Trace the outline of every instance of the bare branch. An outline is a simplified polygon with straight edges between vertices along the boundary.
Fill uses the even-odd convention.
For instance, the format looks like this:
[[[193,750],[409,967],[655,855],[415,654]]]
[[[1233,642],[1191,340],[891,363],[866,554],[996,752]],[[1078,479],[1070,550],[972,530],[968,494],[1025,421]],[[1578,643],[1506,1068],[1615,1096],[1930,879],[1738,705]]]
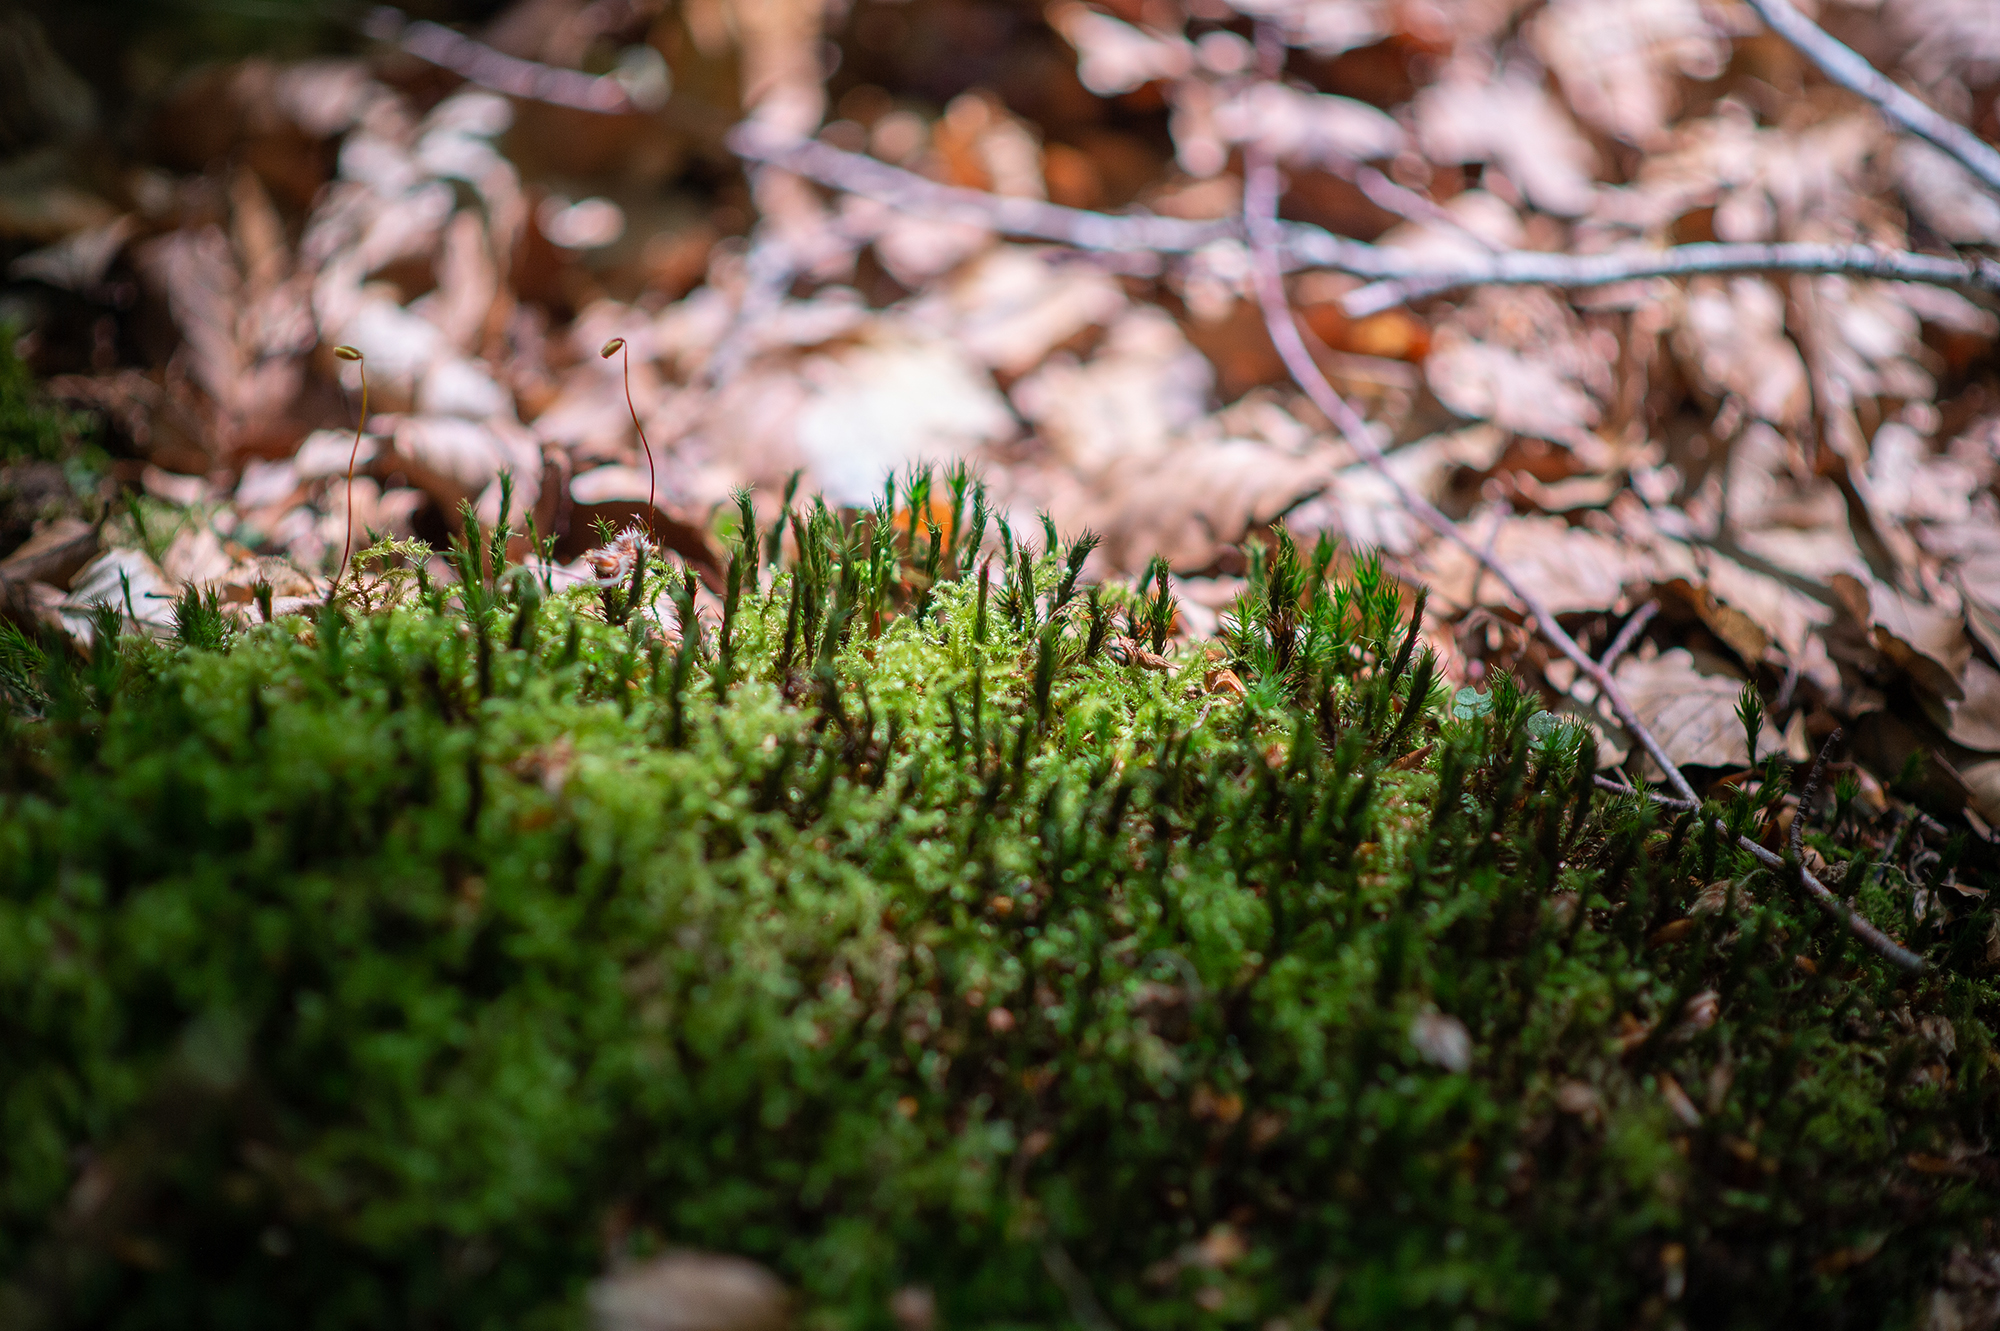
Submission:
[[[1414,299],[1468,286],[1541,284],[1569,288],[1603,286],[1637,279],[1748,272],[1832,273],[2000,292],[2000,262],[1981,256],[1937,256],[1850,245],[1790,244],[1694,244],[1670,248],[1589,255],[1512,251],[1442,262],[1334,235],[1308,223],[1277,223],[1274,245],[1285,269],[1324,268],[1367,279],[1373,283],[1346,296],[1345,310],[1356,318]],[[1189,253],[1220,240],[1243,238],[1241,224],[1232,219],[1198,222],[1141,213],[1115,215],[945,185],[866,156],[743,121],[730,131],[727,145],[741,157],[782,167],[808,179],[909,212],[979,225],[1004,234],[1048,240],[1091,251]]]
[[[635,102],[622,82],[613,75],[597,76],[510,56],[442,25],[422,20],[407,23],[402,12],[384,5],[370,12],[364,26],[368,35],[460,76],[473,85],[509,96],[603,114],[639,114],[651,109]]]
[[[1147,214],[1113,215],[942,184],[861,154],[847,152],[814,140],[798,139],[751,120],[736,124],[727,137],[728,147],[740,157],[777,166],[819,183],[933,219],[964,222],[1007,234],[1055,241],[1086,250],[1187,253],[1236,233],[1233,221],[1193,222]]]
[[[1873,67],[1865,58],[1830,35],[1785,0],[1748,0],[1767,25],[1813,61],[1829,79],[1870,101],[1895,126],[1926,140],[1954,158],[1993,191],[2000,194],[2000,152],[1965,127],[1944,116]]]
[[[1345,296],[1342,306],[1351,317],[1361,317],[1415,300],[1473,286],[1537,284],[1568,288],[1604,286],[1632,280],[1750,272],[1832,274],[2000,292],[2000,263],[1983,255],[1941,256],[1852,245],[1801,243],[1702,243],[1660,249],[1581,255],[1510,250],[1487,258],[1468,258],[1448,264],[1411,264]],[[1288,256],[1295,265],[1332,267],[1366,277],[1352,254],[1358,243],[1332,237],[1338,248],[1315,242],[1294,227],[1288,238]]]

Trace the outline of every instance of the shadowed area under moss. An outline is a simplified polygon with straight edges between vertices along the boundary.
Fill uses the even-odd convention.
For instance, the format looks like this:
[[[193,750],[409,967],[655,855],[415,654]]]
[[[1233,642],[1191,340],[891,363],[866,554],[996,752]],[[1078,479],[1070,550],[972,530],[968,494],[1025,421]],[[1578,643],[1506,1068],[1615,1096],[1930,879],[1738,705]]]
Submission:
[[[1993,1211],[1990,909],[1911,911],[1912,886],[1842,849],[1852,809],[1820,810],[1808,839],[1866,914],[1927,956],[1922,974],[1896,973],[1710,828],[1595,789],[1593,746],[1500,678],[1487,694],[1447,692],[1380,568],[1277,546],[1253,552],[1251,590],[1215,655],[1156,656],[1173,609],[1163,590],[1081,587],[1086,545],[1004,552],[1005,582],[965,571],[987,524],[963,477],[858,518],[803,512],[781,571],[778,535],[741,523],[717,619],[688,634],[693,582],[632,541],[602,552],[603,585],[560,591],[504,558],[507,534],[468,529],[455,586],[382,570],[394,551],[373,550],[318,622],[247,623],[190,594],[173,643],[120,635],[111,609],[86,653],[6,632],[0,663],[0,1304],[12,1326],[558,1327],[583,1323],[585,1285],[619,1260],[682,1244],[756,1257],[793,1287],[804,1327],[887,1327],[897,1289],[934,1290],[937,1326],[1241,1326],[1909,1324],[1954,1243],[1982,1243]],[[1777,761],[1710,811],[1749,831],[1778,812],[1787,776]]]

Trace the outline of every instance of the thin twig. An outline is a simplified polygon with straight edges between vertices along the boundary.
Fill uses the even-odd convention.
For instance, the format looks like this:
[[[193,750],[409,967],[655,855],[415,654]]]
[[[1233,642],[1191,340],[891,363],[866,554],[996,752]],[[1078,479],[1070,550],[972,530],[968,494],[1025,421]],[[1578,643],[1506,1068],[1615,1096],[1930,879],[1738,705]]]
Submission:
[[[1336,161],[1327,164],[1330,171],[1356,185],[1363,195],[1379,207],[1413,222],[1440,227],[1466,241],[1483,253],[1500,253],[1500,247],[1467,225],[1447,208],[1420,192],[1401,185],[1377,169],[1364,163]]]
[[[395,7],[381,6],[368,13],[362,31],[377,40],[393,44],[405,52],[447,70],[477,86],[509,96],[603,114],[640,114],[650,109],[635,102],[622,82],[614,75],[597,76],[511,56],[439,24],[422,20],[410,22]]]
[[[1881,73],[1861,55],[1837,40],[1785,0],[1748,0],[1769,27],[1813,61],[1830,80],[1870,101],[1892,124],[1927,141],[1951,156],[1994,192],[2000,193],[2000,153],[1965,127],[1943,115]]]
[[[1317,268],[1338,271],[1369,281],[1342,300],[1346,313],[1356,318],[1411,300],[1469,286],[1538,284],[1567,288],[1596,287],[1634,280],[1748,272],[1837,273],[1860,277],[2000,292],[2000,262],[1981,255],[1941,256],[1839,244],[1700,244],[1586,255],[1516,251],[1439,260],[1337,236],[1309,223],[1279,222],[1272,246],[1286,270]],[[1192,221],[1142,213],[1115,215],[946,185],[872,158],[745,121],[729,131],[727,146],[744,159],[776,165],[815,182],[914,214],[977,225],[1004,234],[1053,241],[1088,251],[1186,254],[1221,240],[1244,238],[1238,220]]]
[[[1612,671],[1619,660],[1633,645],[1645,628],[1659,611],[1658,600],[1650,600],[1643,605],[1627,620],[1601,658],[1599,664],[1605,671]]]
[[[1915,972],[1926,968],[1922,958],[1886,935],[1828,888],[1798,860],[1789,862],[1747,837],[1737,838],[1737,844],[1766,867],[1782,873],[1794,872],[1809,896],[1826,911],[1842,921],[1851,932],[1880,957],[1902,969]],[[1701,806],[1655,791],[1646,795],[1660,807],[1684,813]],[[1627,796],[1638,792],[1599,775],[1595,780],[1598,788]],[[1727,831],[1719,818],[1712,823],[1718,830]]]
[[[777,166],[818,183],[933,219],[963,222],[1007,234],[1057,241],[1085,250],[1187,253],[1236,233],[1232,220],[1198,222],[1141,213],[1115,215],[1056,205],[1037,199],[944,185],[862,154],[847,152],[816,140],[796,138],[751,119],[737,124],[726,137],[727,146],[740,157]]]
[[[1537,284],[1574,289],[1638,280],[1752,272],[1842,275],[2000,292],[2000,263],[1983,255],[1940,256],[1851,245],[1802,243],[1724,243],[1702,242],[1655,250],[1627,250],[1585,255],[1511,250],[1485,258],[1469,256],[1446,263],[1377,264],[1382,269],[1401,267],[1401,272],[1387,272],[1343,298],[1343,308],[1352,317],[1361,317],[1416,300],[1472,286]],[[1331,245],[1305,233],[1295,224],[1288,232],[1287,257],[1296,265],[1328,267],[1372,278],[1356,250],[1394,253],[1329,236]]]

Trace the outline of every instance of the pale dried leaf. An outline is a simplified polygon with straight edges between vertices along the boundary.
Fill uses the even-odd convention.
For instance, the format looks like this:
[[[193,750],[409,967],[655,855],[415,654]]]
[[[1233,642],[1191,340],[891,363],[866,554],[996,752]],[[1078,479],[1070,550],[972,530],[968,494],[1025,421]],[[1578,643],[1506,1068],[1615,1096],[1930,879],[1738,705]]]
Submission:
[[[1614,677],[1638,716],[1676,765],[1740,769],[1748,760],[1743,728],[1736,709],[1743,682],[1741,677],[1699,669],[1691,652],[1675,647],[1648,661],[1630,657],[1618,665]],[[1759,756],[1782,750],[1782,738],[1767,725],[1759,734]]]
[[[2000,200],[1989,194],[1961,164],[1938,148],[1912,137],[1898,140],[1893,154],[1897,179],[1915,214],[1942,240],[1957,244],[1987,244],[2000,242]]]
[[[1538,209],[1561,216],[1575,216],[1588,210],[1594,193],[1595,150],[1540,85],[1517,73],[1488,79],[1464,70],[1420,92],[1412,107],[1421,148],[1434,161],[1453,163],[1492,162],[1501,167]]]
[[[220,582],[229,572],[236,561],[224,550],[220,537],[210,528],[204,524],[183,529],[174,539],[162,556],[161,567],[169,582],[184,584],[211,585]]]
[[[1808,404],[1808,379],[1804,360],[1786,332],[1784,299],[1770,284],[1758,278],[1698,279],[1690,284],[1672,341],[1695,379],[1715,395],[1734,394],[1760,419],[1785,426],[1802,420]]]
[[[1277,23],[1291,45],[1308,48],[1325,57],[1377,43],[1398,29],[1396,10],[1400,7],[1389,0],[1227,0],[1229,7],[1239,13]]]
[[[1645,579],[1649,567],[1636,551],[1594,531],[1541,516],[1503,518],[1495,533],[1468,532],[1474,544],[1490,549],[1492,557],[1557,614],[1608,610],[1621,601],[1626,584]],[[1496,580],[1485,574],[1473,557],[1457,547],[1441,545],[1429,552],[1432,591],[1453,605],[1503,604],[1510,599]]]
[[[2000,753],[2000,671],[1979,658],[1969,660],[1959,681],[1964,697],[1948,703],[1950,725],[1947,733],[1954,742],[1975,750]]]
[[[1961,765],[1957,770],[1968,792],[1972,806],[1989,824],[2000,825],[2000,758]]]
[[[813,482],[834,502],[865,505],[879,493],[883,477],[921,460],[945,463],[981,445],[1009,438],[1016,430],[1014,418],[986,375],[955,345],[903,323],[881,321],[859,343],[824,355],[807,358],[797,369],[811,393],[796,415],[796,447],[811,469]]]
[[[180,588],[143,551],[127,548],[114,548],[104,552],[78,572],[71,582],[68,596],[60,603],[59,612],[65,628],[80,641],[89,641],[92,634],[91,608],[101,603],[112,605],[126,615],[128,627],[136,626],[157,634],[172,631],[172,601]]]
[[[368,384],[378,404],[412,403],[418,382],[434,361],[447,352],[447,341],[435,325],[384,297],[365,300],[352,316],[332,334],[339,342],[356,347],[365,355]],[[351,363],[343,368],[342,381],[358,396],[362,373]]]
[[[589,1289],[587,1301],[596,1331],[782,1331],[790,1322],[789,1298],[781,1282],[764,1267],[741,1257],[685,1251],[669,1253],[597,1281]]]
[[[1929,690],[1943,698],[1956,699],[1961,693],[1958,681],[1972,655],[1972,645],[1959,608],[1922,603],[1877,580],[1868,581],[1866,592],[1875,646]]]
[[[448,512],[455,512],[459,502],[472,500],[492,484],[503,469],[511,471],[522,494],[532,492],[541,472],[540,452],[533,439],[517,426],[509,428],[499,421],[479,423],[453,417],[411,416],[399,419],[393,427],[392,446],[398,469],[406,470],[412,480]]]
[[[1194,64],[1194,48],[1184,38],[1151,33],[1078,4],[1068,3],[1050,7],[1045,19],[1079,52],[1078,76],[1086,88],[1104,97],[1127,92],[1149,82],[1177,77],[1190,71]]]
[[[1970,457],[1933,454],[1923,438],[1908,425],[1893,420],[1879,427],[1870,443],[1866,495],[1870,513],[1878,519],[1940,523],[1965,522],[1972,517],[1974,499],[1990,482],[1991,468]]]
[[[1990,86],[2000,75],[2000,15],[1987,0],[1900,0],[1880,7],[1893,30],[1911,44],[1902,61],[1925,84],[1962,77],[1971,86]]]
[[[513,396],[497,382],[484,363],[463,357],[447,357],[434,362],[423,375],[417,390],[416,409],[425,415],[454,416],[475,420],[513,414]]]
[[[1472,1050],[1471,1038],[1464,1024],[1454,1017],[1428,1011],[1420,1015],[1411,1023],[1410,1042],[1426,1060],[1450,1072],[1463,1073],[1470,1067]]]
[[[1210,567],[1224,548],[1242,539],[1252,526],[1272,522],[1329,487],[1333,472],[1323,459],[1301,458],[1251,440],[1222,440],[1179,443],[1144,466],[1111,467],[1098,479],[1098,488],[1081,492],[1070,481],[1066,510],[1053,493],[1047,501],[1067,527],[1088,527],[1105,535],[1101,553],[1115,568],[1140,569],[1153,554],[1163,555],[1175,569],[1192,571]]]
[[[1834,613],[1824,602],[1807,595],[1784,580],[1749,568],[1719,553],[1703,549],[1696,557],[1706,576],[1706,587],[1719,603],[1749,617],[1803,674],[1830,690],[1837,687],[1837,679],[1817,637],[1834,619]]]
[[[1009,245],[994,248],[937,288],[910,301],[905,308],[913,320],[950,338],[984,364],[1015,378],[1041,362],[1052,349],[1092,327],[1111,324],[1127,306],[1126,298],[1115,282],[1101,270],[1063,261],[1052,252]]]
[[[1067,462],[1090,474],[1115,465],[1142,465],[1162,451],[1173,436],[1194,423],[1204,411],[1213,376],[1208,361],[1190,347],[1172,320],[1154,307],[1134,307],[1112,329],[1101,352],[1086,363],[1060,356],[1014,386],[1011,395],[1016,407]]]
[[[1573,108],[1584,120],[1629,142],[1648,147],[1661,140],[1677,103],[1680,78],[1712,79],[1720,73],[1728,48],[1695,0],[1555,0],[1531,23],[1531,41],[1555,74]]]
[[[1587,393],[1549,361],[1462,336],[1454,329],[1442,330],[1425,365],[1426,378],[1441,402],[1459,416],[1488,421],[1513,431],[1556,441],[1572,440],[1599,417],[1598,407]]]
[[[1394,119],[1367,104],[1343,97],[1310,92],[1276,83],[1254,83],[1220,101],[1213,110],[1213,127],[1224,143],[1240,145],[1255,144],[1279,160],[1300,163],[1335,164],[1391,157],[1403,148],[1404,132]]]

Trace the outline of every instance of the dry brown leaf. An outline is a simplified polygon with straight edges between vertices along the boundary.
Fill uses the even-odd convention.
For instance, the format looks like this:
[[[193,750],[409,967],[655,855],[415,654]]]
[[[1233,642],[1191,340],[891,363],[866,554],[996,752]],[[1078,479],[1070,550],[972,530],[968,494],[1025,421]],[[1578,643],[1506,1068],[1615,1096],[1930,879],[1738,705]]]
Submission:
[[[112,605],[127,616],[128,625],[158,634],[171,631],[173,623],[171,605],[180,588],[144,552],[128,548],[114,548],[97,557],[76,574],[58,610],[63,624],[73,637],[85,643],[92,639],[92,608],[101,603]]]
[[[1539,516],[1504,518],[1494,533],[1467,533],[1476,544],[1489,547],[1494,558],[1557,614],[1607,610],[1621,602],[1626,584],[1646,578],[1648,567],[1636,551],[1595,531]],[[1482,571],[1473,557],[1456,547],[1439,544],[1428,556],[1432,592],[1449,604],[1468,607],[1478,604],[1504,604],[1510,599],[1501,586]]]
[[[67,586],[74,575],[99,552],[98,532],[92,525],[77,518],[59,518],[42,526],[0,561],[0,581],[11,583],[37,582],[59,587]]]
[[[26,253],[8,265],[7,274],[16,281],[35,281],[83,295],[102,284],[112,264],[142,228],[138,218],[124,214],[104,224],[84,228],[49,246]]]
[[[1101,350],[1086,363],[1061,355],[1013,387],[1010,395],[1017,409],[1067,462],[1089,476],[1113,466],[1144,466],[1205,413],[1212,376],[1209,362],[1188,344],[1173,320],[1154,307],[1133,307],[1112,327]]]
[[[1436,333],[1426,363],[1426,376],[1439,399],[1461,415],[1490,420],[1506,429],[1567,444],[1594,465],[1600,465],[1602,450],[1585,432],[1599,417],[1598,403],[1615,392],[1611,368],[1618,356],[1617,340],[1602,330],[1588,333],[1568,304],[1546,290],[1496,288],[1470,293]]]
[[[162,556],[161,567],[169,581],[175,584],[212,586],[222,582],[237,561],[224,549],[221,539],[209,526],[186,527],[176,536]]]
[[[1227,145],[1256,145],[1278,160],[1304,164],[1341,164],[1393,157],[1404,145],[1403,129],[1386,113],[1349,98],[1310,92],[1273,83],[1253,83],[1217,102],[1212,111],[1214,133]]]
[[[1963,695],[1958,680],[1971,657],[1972,645],[1965,630],[1962,612],[1913,600],[1893,588],[1873,579],[1862,588],[1851,578],[1846,595],[1853,596],[1857,590],[1866,598],[1871,627],[1871,638],[1876,648],[1925,688],[1943,699],[1957,699]]]
[[[1071,497],[1072,510],[1054,509],[1064,527],[1088,527],[1105,535],[1102,553],[1113,568],[1140,568],[1152,554],[1162,555],[1179,571],[1209,568],[1224,548],[1241,540],[1251,527],[1274,521],[1331,484],[1332,471],[1324,461],[1296,457],[1245,439],[1183,443],[1144,466],[1111,469],[1101,480],[1099,489]]]
[[[497,420],[478,422],[443,416],[406,416],[394,420],[392,431],[393,467],[404,472],[448,514],[456,514],[460,503],[479,499],[505,470],[514,476],[518,513],[534,505],[543,467],[539,447],[522,427]]]
[[[1576,216],[1589,210],[1595,188],[1596,153],[1564,112],[1537,82],[1513,71],[1496,78],[1468,67],[1459,67],[1419,93],[1412,106],[1420,145],[1425,155],[1440,163],[1491,162],[1501,167],[1538,209],[1560,216]]]
[[[1112,324],[1126,307],[1125,295],[1103,271],[1075,263],[1063,263],[1055,252],[1003,244],[980,257],[938,287],[908,303],[907,312],[913,320],[955,341],[982,363],[1010,377],[1018,377],[1037,366],[1052,349],[1091,328]]]
[[[1656,591],[1664,601],[1677,606],[1683,613],[1697,619],[1734,652],[1747,668],[1754,668],[1761,661],[1771,641],[1757,620],[1745,612],[1719,600],[1710,586],[1695,586],[1684,579],[1676,578],[1656,585]]]
[[[1744,680],[1739,676],[1701,669],[1692,654],[1683,648],[1672,648],[1649,660],[1629,658],[1619,664],[1614,676],[1639,718],[1656,737],[1669,758],[1678,766],[1740,768],[1748,762],[1744,731],[1736,709]],[[1782,750],[1782,739],[1767,726],[1760,733],[1758,757]]]
[[[2000,69],[2000,30],[1993,8],[1983,0],[1898,0],[1897,4],[1881,6],[1890,29],[1910,45],[1902,61],[1924,85],[1961,77],[1974,86],[1990,86]]]
[[[1964,167],[1943,151],[1914,138],[1900,138],[1893,152],[1897,179],[1914,212],[1941,239],[1956,244],[1987,244],[2000,242],[2000,201],[1984,190]]]
[[[1954,583],[1965,604],[1968,626],[1992,656],[2000,659],[2000,589],[2000,561],[1957,569]]]
[[[1748,618],[1760,633],[1766,634],[1796,669],[1830,693],[1838,689],[1838,677],[1820,634],[1834,619],[1832,608],[1781,579],[1749,568],[1712,550],[1698,552],[1706,590],[1722,608]]]
[[[795,418],[796,450],[810,468],[812,483],[833,502],[865,505],[879,494],[883,477],[920,461],[944,464],[983,445],[1012,437],[1018,426],[987,375],[953,344],[908,323],[883,320],[852,345],[803,360],[795,372],[810,391]]]
[[[1411,22],[1410,6],[1398,5],[1391,0],[1228,0],[1229,7],[1244,15],[1277,23],[1291,45],[1304,47],[1326,57],[1376,43]]]
[[[891,209],[885,204],[856,201],[843,205],[843,219],[875,219],[871,231],[874,252],[890,275],[904,287],[914,290],[984,250],[995,241],[991,231],[975,223],[927,217],[919,213]]]
[[[1695,379],[1714,395],[1735,394],[1756,417],[1783,426],[1801,422],[1808,404],[1808,383],[1805,362],[1785,330],[1785,301],[1769,283],[1755,277],[1726,279],[1697,278],[1688,288],[1672,342]]]
[[[1959,680],[1964,696],[1947,704],[1950,723],[1947,734],[1955,742],[1975,750],[2000,753],[2000,672],[1981,659],[1973,658],[1967,664]]]
[[[1944,454],[1935,454],[1918,431],[1903,421],[1888,421],[1878,428],[1870,442],[1865,494],[1869,511],[1877,520],[1961,523],[1972,518],[1974,501],[1993,478],[1993,456],[1983,450],[1956,447]]]
[[[1963,764],[1958,769],[1958,773],[1967,791],[1971,805],[1989,824],[2000,825],[2000,758]]]
[[[1635,189],[1612,202],[1617,218],[1654,229],[1703,207],[1715,209],[1709,223],[1714,238],[1726,241],[1805,240],[1860,240],[1857,228],[1875,214],[1865,195],[1872,161],[1888,145],[1882,122],[1870,112],[1845,111],[1805,125],[1759,126],[1747,105],[1731,99],[1676,132],[1673,150],[1654,153],[1642,164]],[[1826,102],[1801,107],[1801,116],[1825,115]]]
[[[1696,0],[1555,0],[1530,22],[1530,40],[1560,82],[1572,107],[1586,121],[1629,142],[1650,147],[1663,139],[1668,120],[1678,104],[1680,78],[1713,79],[1720,73],[1728,48]]]
[[[1574,439],[1598,418],[1598,407],[1580,387],[1549,363],[1508,349],[1464,337],[1452,328],[1440,331],[1425,365],[1426,377],[1441,403],[1462,417],[1490,421],[1509,430],[1561,442]]]

